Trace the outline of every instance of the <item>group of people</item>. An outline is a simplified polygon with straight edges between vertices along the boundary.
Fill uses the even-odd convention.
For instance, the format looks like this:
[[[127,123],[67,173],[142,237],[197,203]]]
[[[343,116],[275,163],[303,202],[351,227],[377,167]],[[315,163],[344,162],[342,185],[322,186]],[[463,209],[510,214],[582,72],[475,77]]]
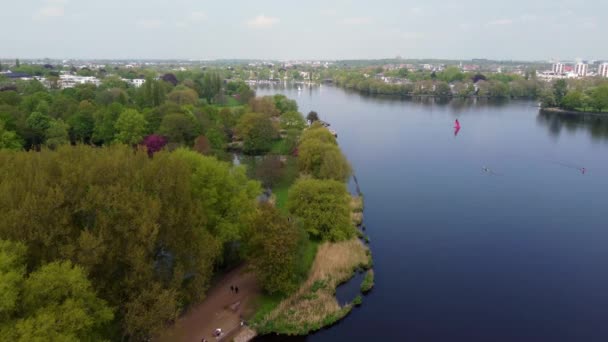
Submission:
[[[214,337],[219,338],[223,333],[223,332],[221,328],[218,328],[214,330],[213,335]],[[233,293],[238,294],[239,290],[238,286],[232,285],[230,285],[230,291]],[[202,337],[201,342],[207,342],[207,339],[203,338]],[[240,325],[243,326],[244,324],[244,322],[241,318],[241,322]]]

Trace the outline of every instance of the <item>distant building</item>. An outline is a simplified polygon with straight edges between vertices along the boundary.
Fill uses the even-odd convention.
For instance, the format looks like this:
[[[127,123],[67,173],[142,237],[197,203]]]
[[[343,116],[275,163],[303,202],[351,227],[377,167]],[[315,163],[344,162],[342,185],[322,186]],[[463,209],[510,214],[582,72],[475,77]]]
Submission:
[[[98,78],[91,76],[81,76],[65,74],[61,74],[59,82],[60,86],[63,89],[68,88],[72,88],[77,85],[82,84],[92,84],[96,86],[100,86],[101,82]]]
[[[583,77],[587,76],[588,72],[588,64],[586,63],[580,62],[575,65],[575,69],[574,72],[579,76]]]
[[[552,72],[555,74],[563,74],[565,70],[564,69],[565,65],[561,63],[554,63],[552,67]]]
[[[137,88],[141,87],[145,82],[145,79],[120,79],[123,81],[132,85]]]
[[[598,70],[598,76],[603,77],[608,77],[608,63],[603,63],[599,65]]]

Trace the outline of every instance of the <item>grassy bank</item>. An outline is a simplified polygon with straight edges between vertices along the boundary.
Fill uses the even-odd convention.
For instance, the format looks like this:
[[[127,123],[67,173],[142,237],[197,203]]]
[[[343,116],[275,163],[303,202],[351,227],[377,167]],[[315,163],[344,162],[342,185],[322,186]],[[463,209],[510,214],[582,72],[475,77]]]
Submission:
[[[357,238],[350,240],[336,243],[324,242],[319,247],[308,277],[299,290],[290,296],[280,301],[273,310],[260,310],[253,321],[256,330],[261,334],[274,332],[275,333],[293,335],[303,335],[334,323],[349,313],[353,306],[352,304],[341,307],[335,297],[336,287],[351,278],[355,269],[369,266],[369,259],[367,249]]]
[[[273,195],[275,196],[275,205],[284,213],[286,213],[286,206],[289,187],[294,183],[298,176],[297,159],[294,157],[288,156],[286,161],[285,168],[280,179],[272,188]]]

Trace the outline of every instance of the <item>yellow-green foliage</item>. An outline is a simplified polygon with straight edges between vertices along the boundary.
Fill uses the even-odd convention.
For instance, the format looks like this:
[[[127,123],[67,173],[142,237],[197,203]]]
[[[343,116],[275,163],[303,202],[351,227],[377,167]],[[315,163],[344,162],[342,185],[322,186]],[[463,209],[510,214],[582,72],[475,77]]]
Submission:
[[[350,197],[347,192],[345,184],[334,180],[322,180],[306,178],[301,178],[290,188],[287,203],[289,212],[301,220],[304,227],[313,238],[327,240],[338,241],[347,239],[353,236],[355,231],[351,223],[351,212],[349,206]]]
[[[325,128],[321,126],[313,126],[302,133],[298,149],[298,164],[299,168],[302,173],[309,174],[316,178],[323,179],[332,179],[342,181],[346,180],[351,174],[351,167],[338,146],[335,137]]]
[[[0,240],[0,341],[25,341],[48,340],[59,341],[100,340],[99,329],[107,325],[113,319],[113,313],[104,300],[98,299],[82,267],[75,266],[69,261],[48,263],[26,276],[26,249],[23,244]]]
[[[246,179],[244,170],[191,151],[159,152],[151,159],[145,151],[136,151],[126,146],[119,145],[106,148],[96,148],[85,146],[62,146],[55,151],[27,152],[0,151],[0,239],[21,241],[29,248],[26,257],[27,266],[36,268],[55,260],[70,260],[84,269],[100,297],[118,310],[122,332],[136,340],[147,338],[176,316],[182,304],[202,299],[211,278],[213,269],[225,243],[239,240],[255,210],[255,199],[260,191],[259,184]]]
[[[280,211],[271,204],[262,203],[256,216],[252,223],[250,235],[248,239],[247,254],[250,266],[263,288],[269,293],[289,293],[296,289],[299,280],[296,271],[298,263],[298,247],[304,244],[305,233],[291,221],[281,215]]]

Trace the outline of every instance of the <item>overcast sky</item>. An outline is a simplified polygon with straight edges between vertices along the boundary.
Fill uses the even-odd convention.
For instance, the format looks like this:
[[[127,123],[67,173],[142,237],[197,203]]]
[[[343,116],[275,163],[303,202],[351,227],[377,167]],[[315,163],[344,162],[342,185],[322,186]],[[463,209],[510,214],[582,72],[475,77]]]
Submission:
[[[405,58],[441,58],[460,59],[477,58],[535,60],[584,58],[589,59],[608,59],[608,0],[512,0],[508,1],[476,0],[444,1],[436,0],[413,1],[401,0],[309,0],[301,1],[279,0],[50,0],[0,0],[0,58],[160,58],[210,59],[229,58],[275,59],[333,59],[390,58],[400,55]]]

